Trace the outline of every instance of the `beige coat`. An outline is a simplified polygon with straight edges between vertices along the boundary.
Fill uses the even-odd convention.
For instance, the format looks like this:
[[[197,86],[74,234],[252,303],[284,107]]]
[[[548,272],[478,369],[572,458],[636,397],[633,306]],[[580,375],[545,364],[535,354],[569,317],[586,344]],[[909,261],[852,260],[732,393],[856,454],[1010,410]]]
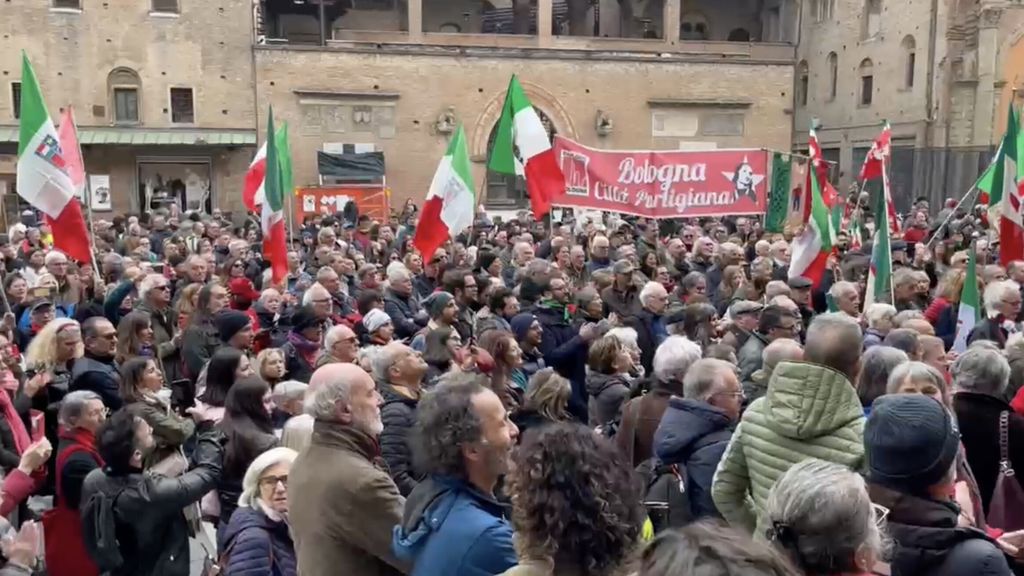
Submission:
[[[289,518],[295,543],[299,576],[389,576],[408,573],[410,568],[394,556],[391,549],[393,527],[400,523],[405,500],[384,468],[376,442],[365,434],[349,426],[317,420],[314,425],[311,445],[298,456],[290,472],[289,492],[290,508]]]

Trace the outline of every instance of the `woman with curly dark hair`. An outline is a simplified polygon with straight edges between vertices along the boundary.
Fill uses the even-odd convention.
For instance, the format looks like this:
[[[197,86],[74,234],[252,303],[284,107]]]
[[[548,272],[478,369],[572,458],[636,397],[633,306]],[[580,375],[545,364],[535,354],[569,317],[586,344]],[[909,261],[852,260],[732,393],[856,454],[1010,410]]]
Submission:
[[[528,434],[513,458],[514,464],[507,478],[512,501],[512,520],[520,565],[505,572],[503,576],[548,576],[568,574],[583,576],[617,576],[631,573],[630,559],[638,546],[645,515],[631,469],[623,462],[617,447],[581,424],[557,423],[538,428]]]

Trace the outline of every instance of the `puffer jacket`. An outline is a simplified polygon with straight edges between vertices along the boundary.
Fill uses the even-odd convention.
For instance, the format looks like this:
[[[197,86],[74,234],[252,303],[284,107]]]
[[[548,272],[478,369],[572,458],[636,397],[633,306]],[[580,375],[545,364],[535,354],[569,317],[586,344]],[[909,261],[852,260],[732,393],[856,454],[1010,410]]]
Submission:
[[[602,425],[618,419],[622,406],[629,398],[630,392],[629,383],[623,374],[605,374],[592,371],[587,374],[586,381],[586,388],[589,395],[588,406],[588,422],[591,427]]]
[[[404,298],[389,288],[384,290],[384,310],[392,320],[396,339],[412,338],[426,323],[426,317],[420,313],[422,309],[414,294]]]
[[[730,440],[734,424],[725,412],[707,403],[673,396],[654,437],[656,455],[663,464],[679,464],[684,465],[687,483],[686,487],[693,519],[698,519],[710,516],[719,516],[710,493],[715,471]]]
[[[379,440],[382,455],[389,468],[390,474],[401,494],[407,497],[423,477],[413,471],[411,451],[408,442],[410,432],[414,426],[418,401],[402,394],[390,384],[378,382],[378,389],[383,399],[383,403],[380,410],[383,427]]]
[[[781,362],[773,371],[766,396],[753,402],[745,412],[721,461],[714,477],[712,492],[716,507],[729,524],[752,533],[759,525],[770,489],[791,466],[806,459],[815,458],[839,464],[860,472],[864,467],[863,435],[865,420],[862,408],[855,390],[844,375],[830,368],[806,362]]]
[[[228,551],[228,559],[224,574],[232,576],[295,576],[297,572],[297,565],[293,542],[287,522],[273,520],[260,510],[246,507],[237,509],[223,533],[219,549]]]

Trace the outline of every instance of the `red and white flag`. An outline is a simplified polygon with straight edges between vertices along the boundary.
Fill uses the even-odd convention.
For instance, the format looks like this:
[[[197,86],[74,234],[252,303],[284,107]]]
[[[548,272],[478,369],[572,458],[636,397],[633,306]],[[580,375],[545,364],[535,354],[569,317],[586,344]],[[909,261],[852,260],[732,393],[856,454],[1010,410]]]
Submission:
[[[264,142],[250,165],[245,177],[243,192],[243,202],[249,211],[257,211],[257,207],[263,204],[265,200],[265,180],[266,166],[267,144]]]
[[[53,233],[54,247],[81,262],[91,262],[90,240],[80,204],[76,198],[76,186],[84,185],[84,168],[75,128],[69,110],[59,135],[49,115],[33,70],[27,56],[23,52],[22,89],[19,129],[20,134],[17,167],[18,194],[33,207],[42,212]]]
[[[865,158],[858,178],[863,182],[876,179],[882,179],[885,175],[885,166],[891,157],[891,129],[890,124],[886,122],[882,131],[873,143]],[[888,218],[891,233],[897,235],[900,231],[900,225],[891,194],[886,194]]]

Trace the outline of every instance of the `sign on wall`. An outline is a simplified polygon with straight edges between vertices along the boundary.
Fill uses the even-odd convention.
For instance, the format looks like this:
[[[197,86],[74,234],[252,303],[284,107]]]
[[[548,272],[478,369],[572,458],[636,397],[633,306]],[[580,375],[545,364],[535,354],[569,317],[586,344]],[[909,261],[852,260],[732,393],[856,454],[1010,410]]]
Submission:
[[[552,202],[556,205],[618,212],[650,218],[680,218],[759,214],[765,212],[768,180],[768,151],[757,149],[711,150],[695,151],[613,151],[593,149],[557,135],[552,145],[566,180],[566,193]]]
[[[354,201],[358,207],[360,215],[365,214],[378,221],[383,222],[387,221],[389,217],[389,195],[386,189],[381,186],[358,187],[354,186],[326,186],[320,187],[300,188],[296,190],[296,220],[300,222],[304,217],[314,215],[326,215],[341,212],[349,201]]]
[[[112,210],[112,203],[110,185],[110,175],[89,175],[89,184],[91,209],[95,211],[108,211]]]

